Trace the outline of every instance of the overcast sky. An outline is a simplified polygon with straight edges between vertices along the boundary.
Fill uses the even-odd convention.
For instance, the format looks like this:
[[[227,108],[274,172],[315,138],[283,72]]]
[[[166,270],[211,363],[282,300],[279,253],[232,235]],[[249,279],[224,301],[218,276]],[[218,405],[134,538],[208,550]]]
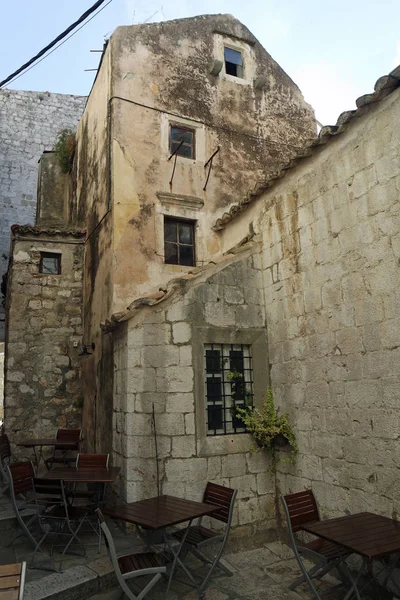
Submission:
[[[306,99],[315,109],[317,118],[322,124],[334,124],[342,111],[355,108],[354,101],[358,96],[372,92],[375,80],[389,72],[400,63],[400,0],[230,0],[117,0],[113,1],[78,33],[36,67],[9,85],[13,89],[36,90],[85,95],[89,92],[95,73],[83,70],[97,67],[99,54],[89,53],[93,49],[101,49],[104,40],[119,25],[167,20],[211,13],[231,13],[247,26],[272,56],[300,87]],[[0,39],[0,81],[18,68],[74,21],[92,4],[95,0],[36,0],[2,0],[2,29]]]

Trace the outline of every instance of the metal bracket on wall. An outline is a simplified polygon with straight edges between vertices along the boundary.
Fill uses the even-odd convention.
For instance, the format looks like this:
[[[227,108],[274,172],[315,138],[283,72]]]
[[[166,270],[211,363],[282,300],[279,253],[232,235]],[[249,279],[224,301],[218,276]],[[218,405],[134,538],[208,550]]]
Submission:
[[[220,146],[218,146],[216,150],[207,161],[204,166],[205,170],[209,164],[209,167],[207,175],[205,184],[203,188],[203,191],[205,191],[208,183],[212,167],[213,159],[220,150]]]
[[[170,189],[171,191],[172,187],[172,184],[175,171],[177,158],[178,154],[177,153],[180,148],[184,142],[184,140],[182,140],[178,146],[176,148],[173,153],[169,156],[168,161],[172,159],[171,158],[175,157],[174,159],[174,163],[170,181],[169,180]]]

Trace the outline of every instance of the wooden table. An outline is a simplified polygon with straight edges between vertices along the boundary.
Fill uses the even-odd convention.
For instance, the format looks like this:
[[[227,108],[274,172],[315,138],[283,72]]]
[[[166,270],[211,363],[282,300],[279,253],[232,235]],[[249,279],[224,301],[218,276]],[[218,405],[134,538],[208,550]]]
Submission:
[[[211,515],[221,508],[211,504],[193,501],[166,495],[145,500],[127,504],[123,504],[112,507],[104,507],[103,513],[113,518],[125,521],[155,531],[159,530],[163,531],[165,541],[174,556],[165,597],[167,598],[175,568],[178,563],[193,583],[199,594],[204,594],[204,590],[200,589],[195,579],[179,557],[181,551],[193,520],[203,516]],[[172,545],[166,533],[168,528],[188,521],[186,530],[177,550]]]
[[[57,449],[64,450],[77,450],[77,446],[76,442],[72,443],[68,443],[64,441],[58,440],[54,438],[33,438],[31,439],[23,440],[16,445],[20,447],[33,448],[34,453],[37,473],[39,469],[40,461],[43,457],[43,447],[53,447]],[[39,448],[37,453],[36,448]]]
[[[21,563],[4,565],[0,565],[0,600],[22,600],[24,592],[24,588],[26,569],[26,562]]]
[[[83,467],[56,467],[44,475],[43,478],[51,480],[55,480],[74,483],[113,483],[116,479],[120,471],[120,467],[89,467],[91,468]]]
[[[400,523],[387,517],[368,512],[364,512],[302,525],[302,529],[312,534],[337,544],[363,557],[363,566],[366,566],[368,572],[372,577],[372,561],[400,552]],[[361,575],[361,569],[356,582]],[[390,574],[385,581],[387,584]]]

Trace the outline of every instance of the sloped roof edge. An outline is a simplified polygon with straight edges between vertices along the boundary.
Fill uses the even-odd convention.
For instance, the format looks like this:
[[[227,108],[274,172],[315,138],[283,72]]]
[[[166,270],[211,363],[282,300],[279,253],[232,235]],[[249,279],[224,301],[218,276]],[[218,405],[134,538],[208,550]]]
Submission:
[[[247,209],[248,205],[251,203],[269,188],[273,187],[277,181],[283,178],[287,173],[298,165],[301,160],[312,155],[320,147],[326,144],[334,137],[342,133],[346,130],[349,123],[354,119],[362,116],[369,105],[379,102],[390,94],[400,86],[400,65],[387,75],[381,77],[376,81],[373,93],[361,96],[356,101],[356,110],[342,112],[337,121],[336,125],[322,127],[318,135],[313,142],[299,150],[295,156],[285,165],[279,170],[272,174],[267,180],[258,182],[253,190],[249,191],[246,197],[238,203],[232,205],[229,210],[217,219],[212,229],[215,231],[221,231],[239,214]]]

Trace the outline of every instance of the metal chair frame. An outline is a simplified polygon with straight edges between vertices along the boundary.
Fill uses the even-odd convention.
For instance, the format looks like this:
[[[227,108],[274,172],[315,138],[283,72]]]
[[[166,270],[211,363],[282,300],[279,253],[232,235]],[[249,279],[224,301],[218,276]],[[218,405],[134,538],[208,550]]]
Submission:
[[[7,466],[10,464],[12,455],[10,443],[8,437],[6,433],[2,433],[0,436],[0,474],[2,481],[0,488],[0,493],[4,493],[10,486],[10,483],[7,471]]]
[[[352,577],[345,561],[350,553],[343,548],[333,543],[323,540],[319,540],[319,552],[314,542],[301,542],[296,539],[295,533],[301,529],[301,525],[313,522],[320,521],[320,517],[317,504],[312,490],[305,491],[280,497],[285,515],[291,545],[302,574],[288,587],[293,590],[304,582],[308,584],[316,599],[321,600],[321,595],[314,585],[313,580],[318,580],[331,571],[337,569],[344,581],[349,583],[352,589],[347,593],[346,599],[350,598],[354,592],[358,600],[361,600],[357,586]],[[303,563],[303,558],[311,561],[315,564],[309,571]]]
[[[22,530],[7,545],[11,545],[16,539],[22,535],[26,535],[35,547],[37,542],[29,528],[37,519],[37,514],[29,515],[30,519],[25,523],[22,513],[25,509],[35,509],[34,501],[29,499],[29,494],[33,494],[32,480],[36,475],[34,467],[31,461],[23,461],[25,462],[15,463],[6,466],[6,471],[9,482],[10,495],[11,503],[15,513],[18,522]]]
[[[108,551],[116,576],[118,583],[129,600],[142,600],[166,572],[166,566],[153,566],[157,561],[155,553],[148,553],[142,554],[117,556],[113,538],[100,509],[97,509],[96,511],[101,529],[104,534]],[[145,575],[154,575],[143,589],[136,594],[127,586],[127,581]],[[141,562],[150,565],[145,568],[138,568],[134,570],[122,573],[119,560],[126,558],[129,562],[130,557],[133,559],[132,564]]]
[[[74,541],[83,548],[83,556],[86,556],[85,546],[78,536],[78,534],[85,520],[86,512],[78,509],[69,505],[66,492],[63,481],[55,481],[42,478],[33,478],[33,485],[34,494],[37,511],[37,518],[43,535],[36,545],[33,554],[32,568],[35,567],[34,560],[36,553],[48,536],[55,535],[59,538],[59,536],[67,536],[70,538],[60,554],[65,555]],[[45,570],[59,571],[54,568],[50,568]],[[62,561],[59,568],[61,572]]]
[[[68,456],[71,451],[78,451],[81,438],[81,429],[57,429],[56,440],[60,442],[64,442],[67,444],[74,444],[74,448],[64,448],[66,449],[54,447],[52,456],[44,460],[47,469],[49,470],[53,467],[54,463],[63,464],[67,466],[71,463],[75,463],[77,458]]]
[[[211,518],[226,523],[223,533],[217,533],[202,526],[202,518],[199,519],[196,525],[189,527],[184,544],[183,552],[190,552],[204,563],[211,565],[207,574],[198,588],[201,597],[204,593],[205,589],[214,570],[218,567],[230,576],[233,573],[220,562],[228,540],[233,516],[234,505],[237,494],[237,490],[208,482],[203,497],[203,502],[220,506],[220,510],[212,515]],[[219,549],[211,559],[203,550],[214,543],[220,543]],[[179,540],[182,540],[185,533],[184,529],[175,533],[174,537]]]

